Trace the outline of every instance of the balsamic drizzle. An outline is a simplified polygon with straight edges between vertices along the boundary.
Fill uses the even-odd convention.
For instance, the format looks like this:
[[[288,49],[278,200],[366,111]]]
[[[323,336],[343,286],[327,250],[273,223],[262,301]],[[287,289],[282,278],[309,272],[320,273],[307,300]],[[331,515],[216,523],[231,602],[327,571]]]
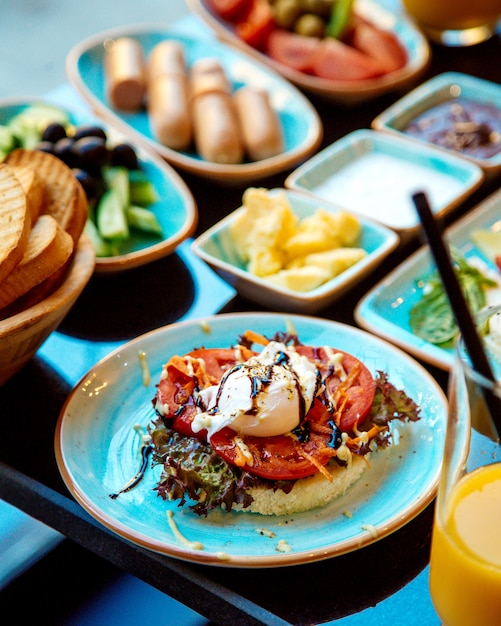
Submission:
[[[120,494],[125,493],[129,491],[135,487],[142,479],[147,468],[148,464],[148,459],[153,449],[153,443],[143,443],[140,448],[141,460],[141,465],[139,471],[117,492],[109,495],[110,499],[116,499]]]

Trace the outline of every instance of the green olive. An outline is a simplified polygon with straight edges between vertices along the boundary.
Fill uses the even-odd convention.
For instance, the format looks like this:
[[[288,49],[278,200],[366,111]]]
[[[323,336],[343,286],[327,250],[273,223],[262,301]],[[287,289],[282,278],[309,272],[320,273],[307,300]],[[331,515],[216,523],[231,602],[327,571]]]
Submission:
[[[277,26],[288,30],[292,29],[294,24],[301,14],[301,9],[299,4],[299,0],[276,0],[274,7],[274,19]]]
[[[325,22],[320,16],[309,13],[305,13],[294,23],[294,31],[298,34],[305,36],[316,37],[324,37],[326,25]]]

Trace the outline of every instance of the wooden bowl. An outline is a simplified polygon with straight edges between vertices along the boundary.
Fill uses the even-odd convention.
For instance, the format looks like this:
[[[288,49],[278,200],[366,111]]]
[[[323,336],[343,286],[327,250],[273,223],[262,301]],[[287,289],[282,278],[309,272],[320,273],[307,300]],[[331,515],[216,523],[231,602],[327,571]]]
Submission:
[[[75,302],[92,276],[95,264],[95,255],[91,240],[85,235],[81,235],[73,261],[63,282],[58,289],[40,302],[10,317],[0,320],[0,386],[6,382],[24,366],[33,356],[52,331],[56,329]]]

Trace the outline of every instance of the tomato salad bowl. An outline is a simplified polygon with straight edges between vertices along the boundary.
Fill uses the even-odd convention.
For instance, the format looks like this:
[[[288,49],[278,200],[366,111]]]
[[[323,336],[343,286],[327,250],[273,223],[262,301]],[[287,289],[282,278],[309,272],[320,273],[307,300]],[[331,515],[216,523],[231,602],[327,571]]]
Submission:
[[[364,50],[374,51],[389,50],[384,56],[391,62],[383,71],[375,70],[371,59],[367,59],[367,55],[336,39],[298,35],[276,26],[268,0],[187,0],[188,7],[203,19],[222,41],[242,50],[270,67],[306,92],[340,103],[357,103],[409,87],[425,72],[431,59],[431,49],[425,37],[400,10],[390,10],[371,0],[358,0],[356,4],[357,20],[376,27],[369,32],[366,28],[361,44]],[[318,70],[311,70],[313,57]]]

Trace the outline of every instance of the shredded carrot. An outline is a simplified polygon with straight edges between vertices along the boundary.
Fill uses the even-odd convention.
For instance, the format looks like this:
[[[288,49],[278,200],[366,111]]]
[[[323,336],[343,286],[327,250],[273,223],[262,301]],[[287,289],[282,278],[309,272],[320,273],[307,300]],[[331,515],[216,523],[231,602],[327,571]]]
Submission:
[[[264,346],[268,345],[269,341],[266,337],[254,331],[250,330],[246,330],[243,336],[250,342],[260,344]]]
[[[307,453],[303,450],[302,449],[301,453],[312,465],[316,467],[318,471],[319,471],[323,474],[325,478],[332,482],[333,478],[325,467],[325,466],[321,464],[312,456]]]
[[[170,369],[174,369],[189,378],[196,377],[200,386],[205,387],[215,384],[216,380],[207,373],[203,359],[197,359],[186,356],[182,357],[174,354],[168,362],[166,367]]]
[[[367,431],[368,441],[370,441],[380,432],[386,430],[386,427],[382,427],[374,425]],[[348,445],[352,444],[358,447],[358,445],[362,440],[362,436],[358,436],[350,439],[349,438]]]

